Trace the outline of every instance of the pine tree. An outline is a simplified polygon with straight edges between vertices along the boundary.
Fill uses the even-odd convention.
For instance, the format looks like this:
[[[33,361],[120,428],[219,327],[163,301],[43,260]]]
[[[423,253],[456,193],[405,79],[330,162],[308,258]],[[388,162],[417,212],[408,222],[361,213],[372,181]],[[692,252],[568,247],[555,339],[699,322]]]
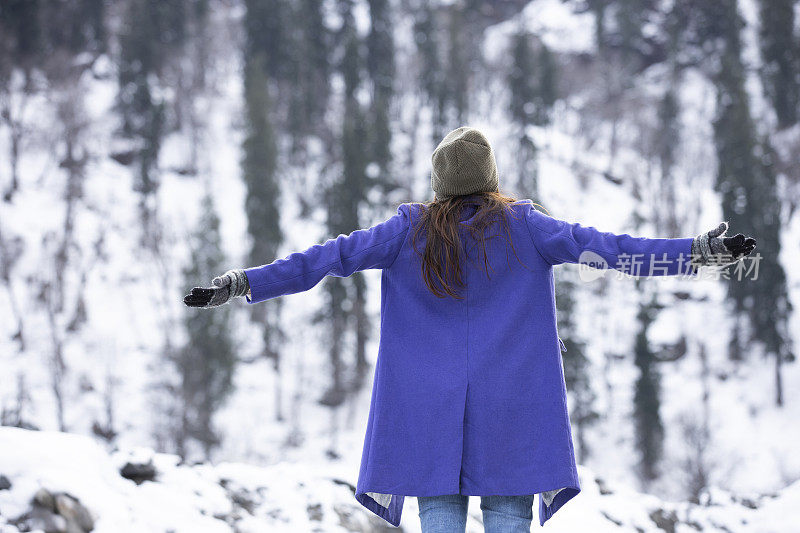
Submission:
[[[394,93],[395,64],[394,59],[395,54],[392,27],[392,12],[389,0],[369,0],[371,25],[367,40],[366,71],[372,82],[372,99],[370,107],[369,132],[371,159],[376,163],[378,172],[376,177],[383,187],[384,193],[394,188],[389,174],[391,158],[391,137],[390,111]]]
[[[342,137],[343,161],[343,178],[341,183],[336,185],[340,190],[338,206],[330,207],[342,211],[329,218],[329,227],[334,234],[349,233],[361,227],[361,222],[358,216],[359,206],[366,203],[371,181],[367,175],[367,156],[361,147],[367,138],[367,127],[366,118],[356,98],[350,98],[346,103]],[[358,272],[353,275],[351,280],[355,290],[352,310],[355,320],[356,335],[355,354],[355,377],[350,387],[350,391],[359,391],[367,372],[366,345],[372,330],[372,323],[366,312],[367,289],[366,280],[363,273]]]
[[[550,123],[552,119],[551,114],[553,106],[558,97],[557,80],[557,68],[553,54],[543,42],[538,43],[536,50],[532,45],[533,35],[523,30],[516,34],[512,41],[512,66],[508,78],[508,82],[511,94],[510,105],[511,114],[514,121],[524,126],[533,125],[544,126]]]
[[[766,93],[772,103],[777,117],[779,129],[790,127],[797,122],[800,109],[800,38],[795,31],[795,2],[791,0],[759,0],[760,14],[759,42],[763,60],[761,76]]]
[[[538,194],[538,179],[537,148],[534,140],[528,133],[527,128],[534,123],[536,91],[537,87],[536,78],[536,68],[534,52],[530,43],[533,36],[523,29],[518,32],[512,39],[511,50],[512,64],[508,77],[508,86],[510,90],[509,112],[513,123],[517,126],[519,147],[516,152],[517,168],[517,192],[524,197],[535,198]]]
[[[42,8],[40,2],[27,0],[11,0],[0,4],[0,37],[8,48],[4,62],[12,62],[23,69],[27,76],[40,58],[44,47],[44,38],[40,12]]]
[[[666,236],[679,237],[681,228],[677,216],[679,210],[676,197],[674,170],[676,163],[676,148],[680,141],[680,126],[678,122],[679,104],[673,88],[669,88],[664,94],[659,103],[658,110],[659,127],[656,136],[655,153],[659,163],[660,208],[654,210],[656,231]]]
[[[511,46],[511,56],[512,60],[511,69],[508,75],[508,86],[510,90],[510,113],[513,120],[519,124],[526,125],[534,123],[536,83],[536,65],[534,52],[531,42],[533,35],[521,28],[512,39]]]
[[[168,2],[159,2],[151,0],[129,0],[125,16],[126,23],[120,32],[120,56],[118,60],[119,91],[117,101],[117,107],[122,119],[121,135],[132,140],[139,146],[135,151],[137,169],[134,180],[134,190],[140,194],[141,245],[157,251],[159,233],[156,223],[155,197],[160,181],[158,167],[158,160],[162,141],[167,129],[166,119],[167,103],[154,95],[158,88],[153,86],[154,80],[162,73],[172,55],[181,49],[186,37],[184,1]]]
[[[532,44],[534,36],[525,30],[521,29],[512,39],[511,46],[512,65],[508,77],[508,83],[510,90],[510,98],[509,109],[512,121],[518,128],[519,147],[516,152],[518,177],[517,182],[517,189],[522,196],[533,197],[538,196],[538,178],[537,157],[538,149],[533,139],[528,132],[529,125],[546,126],[551,122],[552,108],[557,98],[557,68],[553,54],[543,42],[538,43],[538,51]]]
[[[207,92],[208,87],[214,82],[211,66],[213,54],[211,36],[215,32],[210,16],[209,0],[192,0],[187,7],[186,20],[184,21],[186,34],[185,43],[177,55],[181,58],[180,68],[174,69],[170,76],[169,84],[175,88],[172,107],[174,111],[174,130],[189,139],[189,149],[182,167],[176,170],[183,175],[196,176],[199,172],[200,153],[203,149],[203,136],[207,122],[204,111],[197,103]]]
[[[74,0],[67,2],[42,2],[34,0],[12,0],[0,3],[0,123],[8,127],[10,140],[8,159],[11,169],[11,181],[3,196],[9,202],[19,187],[19,166],[20,149],[28,128],[23,127],[19,106],[12,105],[12,100],[24,98],[40,89],[41,84],[34,83],[31,74],[35,70],[48,79],[45,90],[53,90],[57,98],[59,93],[76,86],[84,70],[91,65],[90,61],[76,60],[80,54],[87,54],[92,60],[105,50],[106,31],[104,23],[105,4],[100,0]],[[12,72],[17,69],[22,72],[24,79],[24,94],[12,99],[5,96],[12,90],[10,86]]]
[[[265,73],[268,78],[277,82],[289,81],[294,82],[290,77],[293,63],[291,51],[295,43],[292,32],[291,6],[287,0],[245,0],[245,6],[247,15],[244,19],[244,29],[247,41],[246,48],[250,53],[263,54],[264,66]]]
[[[634,402],[634,417],[637,448],[640,456],[638,466],[644,488],[652,481],[658,477],[658,464],[662,457],[663,449],[664,429],[660,413],[660,375],[656,366],[657,362],[656,354],[651,349],[647,337],[648,330],[662,306],[657,302],[654,294],[650,303],[641,303],[637,318],[640,328],[636,336],[634,348],[635,364],[640,373],[635,385]]]
[[[303,0],[296,5],[292,14],[294,27],[298,30],[296,40],[288,53],[291,54],[290,75],[292,80],[287,128],[292,137],[291,156],[298,156],[304,153],[306,137],[310,135],[321,135],[324,130],[323,124],[330,91],[330,70],[329,59],[331,43],[330,32],[324,23],[323,4],[322,0]]]
[[[722,45],[718,50],[719,66],[714,75],[717,92],[717,113],[713,124],[718,163],[716,188],[722,195],[723,216],[736,231],[756,236],[761,250],[768,250],[771,260],[759,261],[759,254],[740,263],[753,271],[749,273],[732,269],[727,294],[733,301],[738,324],[745,315],[749,320],[751,336],[762,344],[766,353],[775,358],[776,404],[783,405],[782,362],[794,359],[788,327],[792,306],[787,293],[786,274],[777,259],[780,255],[781,203],[778,197],[775,158],[768,140],[759,138],[751,114],[745,83],[746,73],[741,57],[742,49],[740,32],[743,25],[735,0],[727,0],[703,5],[706,10],[704,34]],[[742,359],[751,340],[742,336],[742,329],[735,328],[731,335],[730,358],[737,360]]]
[[[106,6],[103,0],[75,0],[56,2],[50,2],[38,0],[10,0],[0,3],[0,40],[8,40],[14,64],[19,67],[28,75],[33,68],[46,70],[51,67],[61,72],[63,65],[54,64],[62,59],[62,53],[72,57],[87,51],[95,56],[105,50],[106,30],[104,20]]]
[[[440,30],[436,18],[436,13],[428,2],[423,2],[415,14],[414,37],[418,55],[419,66],[419,81],[421,90],[425,97],[425,102],[430,106],[433,115],[432,140],[437,143],[443,136],[446,125],[445,108],[445,92],[444,77],[445,73],[440,55],[442,47],[439,41]]]
[[[562,354],[565,381],[567,388],[575,399],[570,417],[576,423],[576,435],[578,444],[579,462],[585,462],[591,454],[586,435],[588,427],[599,419],[599,415],[595,409],[594,404],[596,396],[591,384],[591,373],[590,362],[586,356],[586,344],[578,336],[576,320],[576,309],[574,271],[559,270],[557,274],[556,291],[556,298],[558,310],[558,331],[566,349]]]
[[[213,449],[220,444],[220,437],[213,426],[213,416],[224,403],[233,389],[233,379],[236,363],[235,346],[229,331],[231,308],[229,304],[212,309],[186,308],[184,323],[188,337],[188,343],[176,353],[173,363],[178,374],[178,383],[176,389],[180,420],[176,421],[174,443],[178,454],[185,459],[195,454],[195,450],[198,445],[205,459],[209,459]],[[226,262],[221,250],[220,223],[210,194],[206,192],[201,203],[201,215],[197,230],[193,237],[193,244],[190,262],[183,270],[184,286],[194,286],[199,280],[212,278],[224,270]]]
[[[665,91],[658,103],[657,112],[658,126],[653,133],[654,140],[652,152],[658,164],[658,190],[659,207],[652,211],[656,230],[667,237],[678,237],[682,234],[681,222],[684,218],[678,214],[682,211],[677,204],[677,186],[675,174],[677,151],[682,139],[680,118],[681,104],[679,99],[680,79],[683,66],[681,61],[687,46],[681,41],[685,36],[686,18],[690,13],[678,2],[666,15],[663,24],[665,37],[666,63],[669,68]]]
[[[105,47],[105,34],[104,17],[106,6],[103,0],[72,0],[57,2],[41,2],[39,6],[45,47],[43,53],[50,54],[57,50],[64,50],[73,56],[86,51],[96,54],[100,53]],[[35,5],[40,2],[31,2]]]
[[[663,60],[661,47],[661,43],[655,38],[646,35],[643,30],[661,15],[658,0],[614,0],[608,4],[612,9],[614,26],[612,32],[607,28],[604,37],[606,46],[611,45],[618,50],[626,70],[632,73],[637,72],[655,62]]]
[[[607,24],[606,17],[607,7],[615,0],[586,0],[583,5],[583,10],[578,12],[583,12],[587,11],[593,13],[595,20],[595,44],[598,51],[604,51],[607,45],[606,40],[606,28]]]
[[[325,192],[325,202],[327,214],[326,228],[329,235],[347,234],[359,228],[359,206],[363,200],[367,179],[366,172],[367,156],[362,148],[367,141],[365,114],[355,92],[361,84],[364,64],[361,39],[357,32],[350,0],[341,0],[339,7],[343,22],[338,39],[341,49],[341,59],[337,67],[344,80],[342,129],[339,138],[342,168],[342,178],[331,183]],[[330,327],[329,357],[331,368],[332,382],[319,400],[321,404],[335,408],[342,404],[356,382],[346,383],[345,373],[347,366],[344,358],[345,346],[344,339],[350,316],[359,309],[363,310],[364,289],[362,275],[357,273],[349,278],[333,277],[325,281],[326,309],[318,314],[317,321],[327,320]],[[358,343],[363,343],[366,316],[363,312],[356,315]],[[358,293],[351,301],[347,287],[351,284],[355,285]],[[355,346],[356,358],[363,358],[363,346]],[[349,299],[351,304],[349,311],[345,305]]]
[[[247,230],[252,242],[247,258],[247,264],[251,266],[267,264],[278,258],[278,251],[284,239],[280,223],[280,210],[281,192],[278,174],[278,149],[273,125],[272,108],[266,66],[265,52],[257,48],[251,48],[259,37],[248,35],[243,54],[245,69],[244,77],[246,134],[243,145],[242,174],[246,189],[245,210],[247,217]],[[283,303],[282,299],[272,299],[251,308],[252,320],[261,327],[263,342],[263,356],[271,360],[277,376],[275,391],[275,420],[283,420],[282,391],[280,376],[281,370],[281,347],[287,338],[280,322]],[[259,26],[250,23],[246,28],[250,31]]]
[[[468,113],[469,100],[468,96],[471,77],[471,67],[468,54],[468,40],[473,37],[468,34],[468,25],[465,20],[464,8],[458,2],[449,6],[447,61],[445,67],[446,74],[444,82],[445,88],[444,97],[448,107],[448,123],[462,125]]]
[[[552,123],[552,109],[559,96],[558,91],[558,68],[555,55],[543,41],[538,49],[536,78],[537,82],[535,100],[537,112],[535,116],[535,123],[543,126]]]
[[[283,241],[283,237],[279,222],[280,215],[278,206],[280,198],[280,187],[278,182],[277,169],[278,151],[271,116],[271,105],[267,80],[260,62],[257,57],[248,62],[245,76],[246,135],[244,140],[242,165],[243,175],[247,190],[245,204],[248,232],[252,238],[252,246],[247,258],[248,264],[257,265],[270,262],[277,258],[277,250]]]

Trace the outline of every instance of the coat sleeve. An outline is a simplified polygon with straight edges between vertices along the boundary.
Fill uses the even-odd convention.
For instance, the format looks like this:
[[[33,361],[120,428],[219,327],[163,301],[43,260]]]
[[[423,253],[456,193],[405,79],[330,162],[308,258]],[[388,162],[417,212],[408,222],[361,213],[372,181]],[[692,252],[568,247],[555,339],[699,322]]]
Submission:
[[[390,267],[399,253],[410,226],[409,208],[408,204],[402,204],[391,218],[367,229],[356,230],[348,235],[341,234],[321,244],[316,244],[303,251],[293,253],[283,258],[264,265],[244,269],[250,288],[250,296],[246,296],[247,303],[252,304],[280,296],[305,291],[315,286],[326,276],[347,277],[357,271],[368,269],[384,269]]]
[[[533,242],[543,259],[551,265],[566,263],[579,263],[602,269],[612,268],[633,276],[648,276],[694,274],[696,270],[691,263],[691,245],[694,238],[648,238],[600,231],[593,227],[572,223],[545,215],[531,207],[526,216]]]

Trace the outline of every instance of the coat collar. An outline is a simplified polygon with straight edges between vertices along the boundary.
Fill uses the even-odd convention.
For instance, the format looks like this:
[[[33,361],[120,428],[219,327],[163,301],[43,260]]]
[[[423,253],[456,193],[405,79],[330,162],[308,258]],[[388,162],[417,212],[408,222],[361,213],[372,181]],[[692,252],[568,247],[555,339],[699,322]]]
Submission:
[[[477,196],[470,196],[463,201],[463,210],[460,216],[460,221],[468,220],[473,217],[481,203]]]
[[[464,205],[480,205],[480,201],[479,196],[475,195],[471,195],[467,197],[463,200]]]

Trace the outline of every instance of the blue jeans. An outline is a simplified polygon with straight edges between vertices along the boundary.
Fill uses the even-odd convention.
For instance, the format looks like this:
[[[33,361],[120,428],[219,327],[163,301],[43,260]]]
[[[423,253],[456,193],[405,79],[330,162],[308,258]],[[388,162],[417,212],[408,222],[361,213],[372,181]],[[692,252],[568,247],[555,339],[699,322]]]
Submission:
[[[498,496],[481,496],[481,502],[480,507],[482,511],[484,529],[485,533],[515,533],[530,532],[533,515],[533,495],[521,496]],[[454,494],[448,495],[425,497],[417,497],[418,502],[422,533],[465,533],[469,497],[465,495]]]

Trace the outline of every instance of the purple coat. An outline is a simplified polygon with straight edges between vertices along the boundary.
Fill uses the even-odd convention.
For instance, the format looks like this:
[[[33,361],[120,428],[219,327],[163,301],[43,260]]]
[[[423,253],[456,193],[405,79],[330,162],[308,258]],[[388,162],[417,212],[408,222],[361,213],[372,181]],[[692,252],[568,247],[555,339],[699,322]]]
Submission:
[[[515,216],[507,219],[517,258],[495,228],[488,228],[486,242],[490,278],[486,275],[480,244],[468,238],[467,228],[461,227],[462,242],[468,242],[465,290],[457,291],[465,299],[437,298],[423,283],[419,257],[411,247],[412,226],[424,205],[404,203],[391,218],[367,229],[359,229],[262,266],[246,269],[251,291],[250,304],[312,288],[327,275],[345,277],[363,269],[382,269],[380,339],[369,413],[355,498],[365,507],[395,526],[399,526],[405,496],[461,495],[539,495],[539,517],[541,525],[581,490],[576,468],[561,355],[563,344],[557,336],[553,265],[584,262],[637,275],[691,274],[690,254],[692,238],[646,238],[614,234],[552,218],[534,209],[530,199],[513,203]],[[462,224],[476,213],[474,200],[464,208]],[[425,235],[420,233],[416,249],[424,251]]]

